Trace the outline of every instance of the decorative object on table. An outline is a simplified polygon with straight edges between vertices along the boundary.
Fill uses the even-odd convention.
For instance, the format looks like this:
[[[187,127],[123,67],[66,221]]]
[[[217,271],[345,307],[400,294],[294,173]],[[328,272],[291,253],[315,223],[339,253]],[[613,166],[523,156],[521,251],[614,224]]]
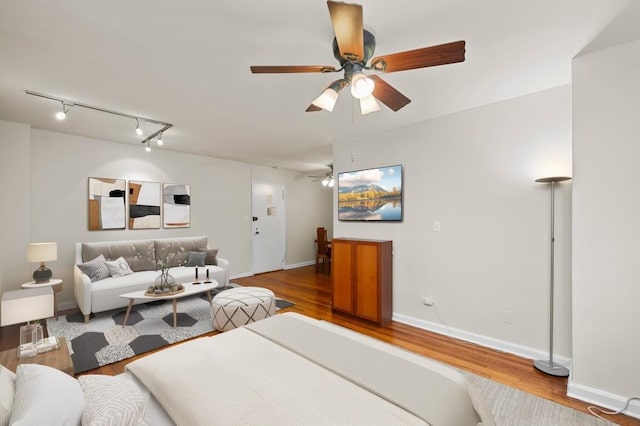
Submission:
[[[180,246],[175,248],[170,248],[165,257],[157,259],[157,263],[161,273],[155,280],[154,286],[156,294],[165,293],[169,293],[174,290],[171,289],[176,283],[175,279],[169,272],[172,267],[182,266],[182,262],[178,259],[178,255],[184,251],[184,247]]]
[[[89,230],[125,229],[126,208],[125,203],[126,183],[125,179],[99,178],[89,177],[89,186],[88,196],[89,204],[88,208],[89,216]]]
[[[33,357],[37,356],[39,346],[43,345],[43,337],[42,326],[39,324],[31,324],[30,322],[52,317],[54,313],[53,304],[53,291],[51,287],[35,288],[3,292],[0,304],[0,325],[5,326],[27,322],[27,324],[20,327],[20,345],[18,348],[18,354],[21,359]]]
[[[181,184],[165,183],[163,186],[163,208],[164,228],[185,228],[190,227],[190,184]]]
[[[540,371],[550,375],[561,377],[565,377],[569,376],[569,370],[565,367],[553,361],[553,334],[554,328],[553,324],[554,314],[554,255],[555,233],[555,201],[555,183],[560,182],[567,181],[571,179],[570,177],[547,177],[536,179],[535,182],[540,183],[550,183],[550,261],[550,290],[549,295],[550,299],[549,324],[549,360],[538,360],[534,361],[534,367]]]
[[[55,320],[51,318],[47,320],[46,325],[49,335],[65,337],[68,343],[76,374],[118,361],[165,346],[213,331],[211,320],[211,306],[206,295],[199,295],[192,297],[187,297],[180,300],[180,311],[177,315],[178,327],[173,329],[172,302],[161,300],[143,304],[134,305],[127,322],[127,327],[121,327],[127,309],[120,308],[93,314],[90,323],[85,324],[82,313],[70,314]],[[276,299],[277,310],[292,306],[291,302],[281,299]],[[216,288],[211,291],[214,295],[220,289]]]
[[[36,283],[48,282],[52,276],[52,271],[44,265],[46,261],[53,261],[57,260],[57,244],[54,242],[43,242],[41,243],[29,243],[27,250],[27,258],[29,262],[40,263],[40,267],[33,272],[33,278]]]
[[[130,180],[128,185],[129,191],[129,221],[128,225],[129,229],[156,229],[160,228],[161,216],[160,218],[161,202],[161,184],[158,182],[147,182]]]
[[[211,282],[209,274],[209,270],[210,269],[206,268],[206,280],[203,282],[207,284]]]
[[[198,266],[195,266],[195,279],[193,283],[195,285],[201,284],[200,280],[199,282]]]

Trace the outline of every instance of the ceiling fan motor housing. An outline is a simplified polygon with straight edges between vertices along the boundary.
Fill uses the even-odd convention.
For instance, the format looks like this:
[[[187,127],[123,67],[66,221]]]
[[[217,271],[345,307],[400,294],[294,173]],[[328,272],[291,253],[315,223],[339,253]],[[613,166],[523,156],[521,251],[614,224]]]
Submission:
[[[340,54],[339,49],[336,38],[334,36],[332,47],[334,56],[343,67],[349,63],[359,63],[364,67],[366,64],[372,57],[375,51],[376,43],[375,36],[367,30],[363,30],[364,49],[363,50],[363,60],[360,62],[356,62],[347,58],[343,58]]]

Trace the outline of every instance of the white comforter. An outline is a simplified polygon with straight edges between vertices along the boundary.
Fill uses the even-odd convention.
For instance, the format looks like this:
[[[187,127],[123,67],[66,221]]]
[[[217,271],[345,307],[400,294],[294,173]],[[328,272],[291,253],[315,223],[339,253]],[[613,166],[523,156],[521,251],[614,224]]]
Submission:
[[[410,357],[424,359],[404,351],[389,354],[384,344],[359,341],[353,345],[354,337],[331,329],[337,327],[294,314],[281,314],[247,327],[177,345],[129,364],[126,368],[143,383],[178,425],[302,425],[352,424],[357,425],[418,425],[431,423],[439,425],[492,425],[493,421],[470,390],[461,375],[447,367],[418,363]],[[366,366],[368,359],[391,361],[381,365]],[[283,337],[290,336],[291,346],[282,345]],[[349,353],[341,352],[341,345],[348,349]],[[319,350],[319,342],[323,347],[334,346]],[[410,383],[414,375],[416,383]]]

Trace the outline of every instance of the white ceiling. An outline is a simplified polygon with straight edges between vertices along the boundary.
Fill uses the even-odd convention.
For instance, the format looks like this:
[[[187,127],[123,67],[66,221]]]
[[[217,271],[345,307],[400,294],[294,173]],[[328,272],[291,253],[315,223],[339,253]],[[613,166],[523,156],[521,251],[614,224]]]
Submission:
[[[318,171],[331,162],[331,142],[355,134],[376,133],[407,124],[568,83],[572,58],[590,43],[632,0],[427,0],[363,1],[365,26],[377,38],[376,56],[459,40],[466,40],[466,62],[389,74],[383,78],[413,101],[397,113],[383,106],[381,111],[362,117],[347,90],[343,92],[333,112],[304,113],[309,103],[338,75],[334,74],[250,74],[249,65],[337,65],[331,50],[333,34],[325,0],[218,1],[170,0],[0,0],[0,119],[28,123],[36,128],[139,145],[134,121],[73,107],[64,123],[52,118],[60,104],[24,94],[28,89],[126,113],[172,123],[174,127],[164,135],[166,149],[304,171]]]

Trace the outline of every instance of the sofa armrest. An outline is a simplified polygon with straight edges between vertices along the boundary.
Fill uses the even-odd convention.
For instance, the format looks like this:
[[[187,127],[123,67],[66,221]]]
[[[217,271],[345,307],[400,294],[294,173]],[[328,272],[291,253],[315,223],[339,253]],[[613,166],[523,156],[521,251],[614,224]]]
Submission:
[[[222,286],[228,286],[229,284],[229,274],[230,276],[229,267],[230,269],[229,261],[223,258],[218,257],[216,258],[217,266],[218,266],[225,270],[225,282],[223,283],[218,283]]]
[[[91,279],[79,269],[77,265],[74,265],[74,294],[76,302],[83,315],[88,316],[91,312]]]

